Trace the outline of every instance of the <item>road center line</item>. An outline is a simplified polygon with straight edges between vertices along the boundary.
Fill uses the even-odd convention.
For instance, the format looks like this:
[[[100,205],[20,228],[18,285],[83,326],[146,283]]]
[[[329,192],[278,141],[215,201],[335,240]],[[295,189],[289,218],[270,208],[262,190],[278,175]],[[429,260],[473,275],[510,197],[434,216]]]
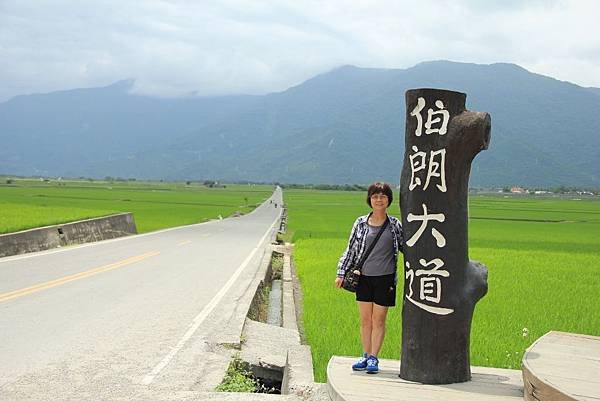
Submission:
[[[159,255],[161,252],[155,251],[128,258],[114,263],[64,277],[46,282],[37,284],[33,286],[1,294],[0,295],[0,302],[5,301],[51,288],[101,273],[141,261],[150,257]]]
[[[154,367],[151,372],[142,379],[141,384],[148,385],[152,383],[155,378],[170,362],[197,330],[206,318],[213,310],[222,299],[226,293],[234,284],[239,276],[252,259],[256,253],[261,247],[266,238],[272,231],[279,219],[277,218],[267,230],[257,245],[242,263],[227,282],[215,296],[201,311],[192,321],[188,329],[183,336],[171,351],[163,359],[163,360]]]

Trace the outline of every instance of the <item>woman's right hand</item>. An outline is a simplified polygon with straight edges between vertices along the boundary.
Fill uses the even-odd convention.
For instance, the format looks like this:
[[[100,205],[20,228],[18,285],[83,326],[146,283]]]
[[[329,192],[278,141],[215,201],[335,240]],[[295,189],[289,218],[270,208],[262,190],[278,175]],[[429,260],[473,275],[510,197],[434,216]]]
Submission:
[[[339,289],[340,288],[342,288],[343,278],[341,277],[337,277],[335,281],[335,287]]]

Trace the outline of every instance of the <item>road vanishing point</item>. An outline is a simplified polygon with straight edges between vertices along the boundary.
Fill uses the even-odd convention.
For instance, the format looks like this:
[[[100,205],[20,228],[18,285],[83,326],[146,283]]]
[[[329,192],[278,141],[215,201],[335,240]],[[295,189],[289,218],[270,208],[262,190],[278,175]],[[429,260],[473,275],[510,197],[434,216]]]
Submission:
[[[264,252],[279,227],[282,199],[281,189],[277,188],[271,197],[247,215],[90,244],[0,259],[0,400],[76,400],[183,399],[192,390],[202,389],[203,378],[211,375],[210,355],[220,338],[226,337],[238,302],[265,257],[270,257]]]

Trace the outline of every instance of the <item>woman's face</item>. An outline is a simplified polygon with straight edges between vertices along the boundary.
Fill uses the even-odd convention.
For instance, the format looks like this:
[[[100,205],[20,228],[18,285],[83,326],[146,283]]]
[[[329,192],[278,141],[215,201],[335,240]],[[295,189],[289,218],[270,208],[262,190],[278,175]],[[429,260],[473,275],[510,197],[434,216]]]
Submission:
[[[386,209],[389,205],[389,201],[387,195],[386,195],[382,193],[376,193],[371,195],[370,199],[371,203],[371,206],[373,210],[382,209]]]

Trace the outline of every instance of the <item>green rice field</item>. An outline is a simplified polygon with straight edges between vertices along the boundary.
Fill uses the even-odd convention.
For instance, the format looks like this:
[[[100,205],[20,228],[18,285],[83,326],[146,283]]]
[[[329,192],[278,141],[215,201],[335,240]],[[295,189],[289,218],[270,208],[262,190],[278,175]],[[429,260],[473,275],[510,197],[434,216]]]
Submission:
[[[482,196],[473,195],[470,200],[469,252],[471,259],[483,262],[488,268],[489,293],[476,305],[471,334],[471,363],[475,365],[519,369],[524,350],[536,339],[551,330],[600,335],[600,200],[579,200],[492,195]],[[288,236],[295,244],[294,258],[303,293],[303,322],[306,339],[312,349],[316,381],[326,381],[326,365],[332,355],[358,356],[361,352],[358,314],[353,294],[333,288],[337,262],[345,247],[352,224],[356,217],[369,211],[364,193],[327,191],[285,190],[284,195],[288,210]],[[399,281],[397,305],[389,312],[386,339],[380,357],[399,360],[401,339],[402,272]],[[399,217],[398,203],[395,199],[389,213]]]
[[[65,180],[46,182],[37,180],[13,180],[9,185],[3,179],[0,188],[0,233],[7,233],[32,228],[103,216],[121,212],[133,212],[138,232],[142,233],[170,227],[197,223],[220,217],[225,217],[236,212],[248,213],[273,193],[273,186],[226,185],[226,188],[209,188],[199,184],[169,183],[69,181]]]
[[[470,258],[487,264],[489,292],[477,305],[473,321],[471,341],[471,363],[475,365],[518,369],[525,349],[536,339],[551,329],[600,336],[600,201],[591,199],[537,198],[525,196],[473,195],[470,200],[470,224],[469,228]],[[122,212],[133,212],[139,233],[170,227],[196,223],[238,212],[247,213],[272,194],[273,186],[228,185],[224,188],[208,188],[198,184],[139,182],[40,181],[19,179],[0,183],[0,233],[4,233]],[[332,355],[359,355],[361,351],[358,316],[353,295],[333,287],[338,259],[345,248],[352,223],[356,217],[369,211],[362,192],[328,191],[285,189],[284,196],[288,209],[288,239],[295,243],[294,257],[303,292],[303,322],[305,337],[312,348],[316,380],[325,381],[326,364]],[[388,315],[388,331],[380,357],[400,359],[402,288],[399,284],[397,304]],[[400,216],[396,200],[389,210],[392,215]]]

